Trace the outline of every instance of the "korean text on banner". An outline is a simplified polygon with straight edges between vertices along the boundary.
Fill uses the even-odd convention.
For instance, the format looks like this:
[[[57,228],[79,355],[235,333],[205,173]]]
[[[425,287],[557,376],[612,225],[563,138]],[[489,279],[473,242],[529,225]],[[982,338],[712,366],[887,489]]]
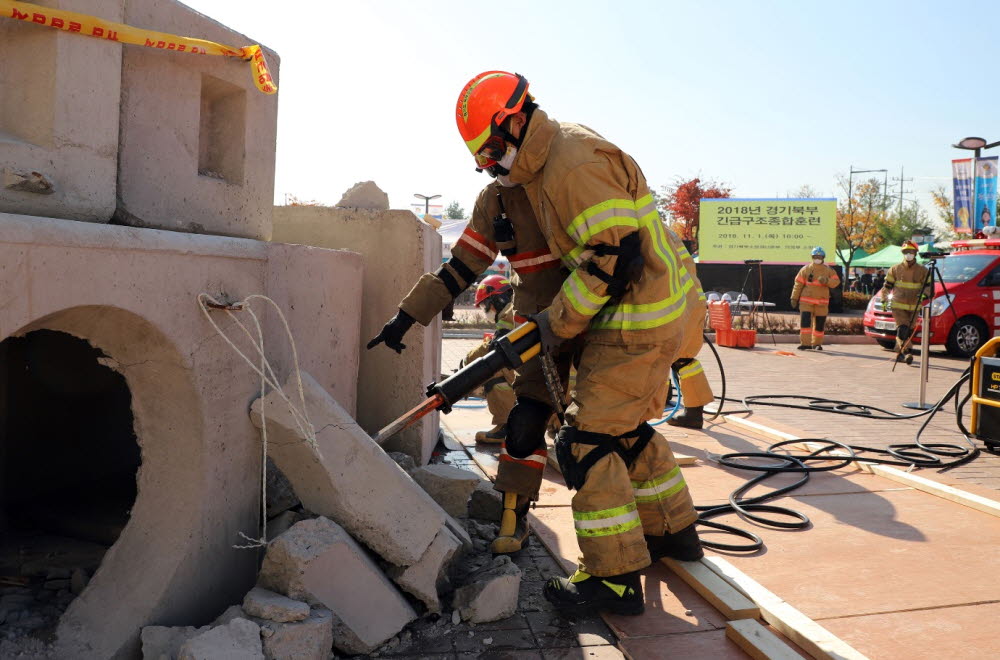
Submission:
[[[997,174],[998,156],[983,158],[977,158],[975,164],[975,171],[976,175],[975,186],[976,190],[975,195],[974,230],[977,232],[982,230],[985,226],[996,226],[997,182]]]
[[[740,263],[748,259],[761,259],[768,263],[798,264],[808,262],[811,250],[818,246],[823,248],[832,261],[836,246],[836,200],[832,198],[810,199],[763,198],[759,199],[701,199],[698,244],[700,262]]]
[[[254,45],[237,48],[205,40],[185,37],[143,29],[105,20],[88,15],[13,0],[0,0],[0,16],[108,41],[130,44],[190,54],[215,55],[240,59],[250,63],[252,79],[260,92],[271,95],[278,91],[268,68],[261,47]]]
[[[974,178],[973,173],[973,158],[952,160],[954,205],[954,227],[956,232],[965,234],[972,233],[973,199]]]

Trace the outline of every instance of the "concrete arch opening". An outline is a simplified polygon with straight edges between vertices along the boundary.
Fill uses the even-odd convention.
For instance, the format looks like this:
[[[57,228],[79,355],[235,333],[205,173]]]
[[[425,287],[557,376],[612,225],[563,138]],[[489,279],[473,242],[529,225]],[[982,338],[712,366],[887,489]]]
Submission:
[[[64,332],[42,329],[0,341],[0,539],[0,576],[8,605],[1,624],[5,638],[27,634],[47,636],[74,598],[81,593],[128,522],[137,492],[136,480],[141,458],[134,430],[130,391],[124,377],[101,362],[108,357],[86,341]]]

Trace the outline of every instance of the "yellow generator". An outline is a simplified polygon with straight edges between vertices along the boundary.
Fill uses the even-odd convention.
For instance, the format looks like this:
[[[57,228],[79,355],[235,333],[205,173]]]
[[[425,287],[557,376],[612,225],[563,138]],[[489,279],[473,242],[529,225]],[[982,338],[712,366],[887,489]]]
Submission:
[[[972,379],[972,388],[971,429],[973,434],[985,443],[988,450],[996,452],[1000,450],[1000,336],[992,339],[977,351],[973,364]]]

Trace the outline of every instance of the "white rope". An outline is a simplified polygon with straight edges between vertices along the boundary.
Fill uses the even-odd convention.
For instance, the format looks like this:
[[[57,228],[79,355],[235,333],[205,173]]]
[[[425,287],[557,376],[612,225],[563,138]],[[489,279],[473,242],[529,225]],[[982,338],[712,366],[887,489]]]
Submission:
[[[262,457],[261,470],[261,511],[262,529],[261,538],[255,540],[242,532],[238,534],[250,544],[231,546],[238,549],[255,549],[267,546],[267,522],[266,507],[267,487],[266,483],[268,442],[266,417],[264,413],[264,399],[269,385],[285,403],[300,434],[315,452],[319,453],[315,430],[307,414],[296,346],[287,320],[279,306],[269,297],[257,294],[251,295],[238,303],[230,304],[221,303],[208,294],[203,292],[197,298],[201,311],[217,333],[260,377]],[[282,321],[293,356],[293,372],[295,376],[300,407],[293,403],[284,392],[265,353],[263,330],[258,316],[251,307],[251,301],[258,299],[270,303]],[[219,306],[243,332],[257,351],[260,362],[259,367],[237,346],[215,321],[209,312],[209,303]],[[247,311],[253,321],[256,332],[256,340],[247,327],[233,314],[232,310]]]

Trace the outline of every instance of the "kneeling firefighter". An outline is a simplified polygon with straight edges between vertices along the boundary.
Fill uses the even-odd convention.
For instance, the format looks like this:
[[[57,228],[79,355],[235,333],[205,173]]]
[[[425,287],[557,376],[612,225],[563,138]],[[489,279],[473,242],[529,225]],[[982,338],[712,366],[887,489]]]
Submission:
[[[671,365],[677,358],[691,311],[686,300],[695,283],[668,238],[641,170],[630,156],[588,128],[549,119],[529,94],[525,77],[497,70],[474,77],[460,93],[455,114],[459,129],[479,169],[486,169],[506,189],[524,189],[548,250],[569,271],[549,306],[531,317],[539,327],[543,352],[560,357],[570,352],[578,374],[555,446],[567,486],[577,491],[572,502],[573,517],[583,563],[570,579],[555,577],[549,580],[543,593],[559,610],[570,613],[605,609],[624,614],[640,614],[645,606],[638,572],[662,555],[693,561],[703,554],[695,526],[697,515],[683,476],[665,440],[646,422],[661,415]],[[537,454],[540,432],[519,433],[514,422],[516,407],[509,425],[506,449],[517,460]],[[541,416],[533,416],[534,429],[541,428]]]
[[[525,323],[527,316],[547,308],[568,273],[550,251],[522,187],[504,187],[493,181],[481,191],[475,204],[470,222],[451,250],[451,258],[434,273],[424,274],[400,304],[397,313],[368,345],[369,349],[381,342],[400,353],[405,347],[401,340],[414,322],[426,325],[492,265],[499,252],[507,257],[515,274],[511,278],[514,323]],[[503,493],[503,511],[497,538],[490,545],[494,553],[505,554],[519,552],[528,539],[527,513],[531,502],[537,499],[547,458],[544,436],[547,422],[553,414],[553,404],[539,360],[531,360],[517,369],[512,383],[517,402],[505,419],[507,427],[494,488]],[[570,351],[566,350],[556,356],[556,365],[564,388],[568,379]],[[507,451],[511,442],[532,450],[515,456]]]
[[[492,416],[493,430],[476,432],[475,441],[487,444],[501,444],[506,436],[506,427],[509,414],[516,402],[512,385],[515,376],[512,370],[504,368],[482,385],[488,409]],[[508,279],[499,275],[487,276],[478,286],[475,295],[475,305],[482,308],[487,315],[493,314],[495,324],[494,339],[498,339],[514,328],[514,314],[511,299],[511,285]],[[485,340],[482,344],[471,350],[459,364],[460,368],[489,352],[492,347],[492,340]]]

